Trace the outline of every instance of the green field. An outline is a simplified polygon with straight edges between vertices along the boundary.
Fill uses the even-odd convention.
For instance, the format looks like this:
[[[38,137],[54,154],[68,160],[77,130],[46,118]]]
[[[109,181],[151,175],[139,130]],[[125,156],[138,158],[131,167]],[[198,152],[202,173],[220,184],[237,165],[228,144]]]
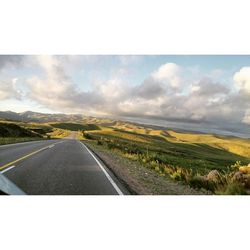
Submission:
[[[87,124],[71,123],[52,123],[49,125],[55,128],[67,130],[73,131],[84,130],[97,130],[99,129],[97,125],[93,124]]]
[[[230,167],[239,161],[241,165],[246,165],[250,163],[250,140],[233,137],[221,136],[216,135],[178,132],[171,130],[162,130],[149,128],[129,123],[122,122],[118,122],[109,127],[99,126],[100,130],[88,131],[84,131],[83,135],[91,144],[100,146],[116,153],[127,159],[138,162],[146,168],[154,169],[158,174],[169,176],[173,179],[187,183],[195,187],[202,187],[207,188],[215,192],[225,192],[225,183],[229,184],[231,176],[236,170]],[[223,179],[224,183],[216,188],[208,183],[206,176],[213,170],[217,170],[220,177],[217,178]]]
[[[120,151],[131,158],[142,157],[144,154],[150,160],[175,166],[179,166],[201,172],[202,173],[206,173],[212,169],[222,170],[240,160],[244,165],[250,163],[250,140],[226,137],[224,138],[214,135],[196,134],[189,134],[179,133],[172,131],[142,130],[142,129],[131,131],[121,128],[108,128],[102,127],[102,130],[85,132],[85,137],[96,140],[99,143],[111,149]]]

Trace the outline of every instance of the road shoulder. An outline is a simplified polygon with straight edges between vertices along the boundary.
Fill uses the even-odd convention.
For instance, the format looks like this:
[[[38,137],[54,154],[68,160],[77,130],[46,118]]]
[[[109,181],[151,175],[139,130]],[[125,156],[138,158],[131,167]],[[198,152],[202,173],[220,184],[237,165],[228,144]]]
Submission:
[[[99,146],[84,142],[108,167],[123,184],[125,184],[127,188],[132,194],[149,195],[205,195],[202,191],[195,190],[186,185],[174,181],[169,178],[161,176],[152,170],[148,169],[133,161],[130,161]]]

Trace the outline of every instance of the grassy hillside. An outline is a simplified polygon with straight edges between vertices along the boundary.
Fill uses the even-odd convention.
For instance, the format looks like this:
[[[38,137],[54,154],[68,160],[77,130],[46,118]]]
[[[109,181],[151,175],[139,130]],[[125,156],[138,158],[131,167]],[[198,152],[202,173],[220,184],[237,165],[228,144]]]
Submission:
[[[5,144],[21,142],[37,140],[39,140],[43,139],[43,136],[40,134],[36,132],[13,123],[1,122],[0,123],[0,144]]]
[[[102,130],[84,132],[88,138],[96,140],[99,144],[102,143],[109,148],[123,151],[129,158],[138,157],[141,155],[147,155],[150,159],[161,163],[170,164],[174,166],[181,166],[187,168],[192,168],[201,172],[205,173],[212,169],[222,170],[240,160],[244,164],[250,163],[250,157],[249,153],[250,149],[250,143],[248,140],[240,139],[219,139],[212,135],[204,135],[190,134],[192,141],[188,141],[180,140],[182,134],[178,133],[178,137],[175,138],[176,132],[168,131],[167,133],[155,131],[157,133],[150,132],[145,134],[110,128],[102,128]]]
[[[27,122],[9,121],[3,120],[5,121],[0,121],[0,144],[5,144],[21,142],[37,140],[45,139],[62,138],[67,136],[71,133],[70,132],[69,130],[56,128],[53,127],[48,124],[32,123]]]
[[[193,180],[198,176],[207,176],[213,169],[224,175],[233,171],[230,166],[240,161],[242,165],[246,165],[250,163],[250,140],[233,137],[221,136],[205,134],[189,133],[185,133],[168,130],[160,130],[123,122],[116,122],[112,127],[106,127],[100,126],[100,130],[86,131],[83,134],[88,141],[93,145],[105,148],[129,160],[138,162],[142,165],[147,168],[153,169],[161,175],[166,175],[176,180],[187,182],[192,185],[197,186],[197,183],[193,184]]]
[[[97,125],[93,124],[87,124],[71,123],[54,123],[50,124],[52,127],[62,129],[74,131],[83,130],[97,130],[100,128]]]
[[[0,137],[43,137],[38,133],[33,131],[22,127],[16,124],[10,123],[0,123]]]

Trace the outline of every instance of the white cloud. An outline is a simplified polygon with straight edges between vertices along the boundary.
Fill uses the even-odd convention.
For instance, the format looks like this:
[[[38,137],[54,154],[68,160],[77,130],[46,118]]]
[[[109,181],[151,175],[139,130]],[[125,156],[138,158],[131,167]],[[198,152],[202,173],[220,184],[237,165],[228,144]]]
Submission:
[[[56,75],[57,77],[57,73],[56,70],[59,65],[59,61],[55,57],[48,55],[40,55],[42,56],[37,56],[35,57],[38,63],[44,70],[48,76],[48,77],[55,78]]]
[[[195,83],[191,82],[180,76],[180,72],[183,70],[177,64],[168,63],[161,66],[148,77],[143,83],[132,90],[128,100],[126,100],[119,105],[122,112],[126,112],[135,116],[153,116],[165,119],[171,119],[191,121],[216,121],[230,116],[231,107],[231,103],[224,104],[228,98],[230,89],[224,85],[214,81],[208,78],[204,78]]]
[[[237,88],[239,89],[247,92],[250,93],[250,67],[244,67],[239,70],[241,71],[236,72],[234,76],[234,80]]]
[[[44,77],[39,77],[37,76],[27,79],[27,84],[29,88],[28,94],[28,98],[32,99],[45,106],[52,109],[61,109],[63,110],[74,107],[74,103],[73,98],[77,97],[79,91],[77,90],[75,85],[68,81],[68,77],[65,75],[64,70],[61,63],[59,59],[53,56],[37,56],[35,58],[36,62],[41,68],[44,72]]]
[[[79,89],[68,75],[65,65],[65,59],[51,56],[36,57],[37,62],[44,72],[44,77],[33,77],[28,80],[29,92],[28,97],[34,100],[48,108],[65,112],[76,112],[97,114],[118,115],[144,117],[149,116],[172,120],[213,122],[211,123],[236,121],[246,123],[248,116],[244,113],[248,106],[246,96],[238,93],[231,94],[228,87],[209,78],[203,78],[198,81],[191,81],[189,78],[185,79],[185,69],[173,63],[167,63],[162,65],[146,78],[140,85],[134,86],[126,83],[120,79],[118,75],[114,76],[115,78],[105,81],[99,81],[95,83],[93,89],[87,92]],[[235,78],[236,82],[243,81],[237,74]],[[246,88],[245,84],[241,84],[241,90]]]
[[[200,86],[196,84],[192,84],[191,87],[191,91],[192,93],[197,92],[200,90]]]
[[[40,77],[36,76],[28,79],[27,84],[29,89],[28,94],[28,98],[32,99],[46,107],[55,110],[59,110],[63,112],[77,112],[84,113],[88,112],[104,114],[110,114],[117,111],[116,108],[119,102],[126,98],[129,93],[130,87],[118,78],[111,79],[106,81],[101,81],[95,82],[91,91],[86,91],[79,89],[78,85],[74,83],[67,73],[65,65],[65,58],[50,56],[36,56],[36,62],[44,72],[44,76]]]
[[[191,85],[191,89],[192,93],[197,95],[204,96],[218,95],[225,94],[229,93],[230,89],[226,86],[221,84],[222,83],[214,82],[212,79],[208,78],[202,78],[198,83],[194,84]]]
[[[98,89],[95,90],[98,91],[99,91],[101,95],[105,96],[105,98],[112,99],[119,98],[123,95],[124,95],[126,91],[125,86],[123,86],[123,82],[118,79],[112,79],[105,82],[100,82],[98,85]]]
[[[180,72],[180,67],[174,63],[166,63],[158,68],[155,72],[153,72],[152,76],[154,80],[169,85],[173,88],[179,88],[180,86],[181,81]]]
[[[21,92],[17,89],[16,84],[16,83],[18,79],[16,78],[11,79],[13,80],[7,80],[9,81],[4,80],[0,80],[0,100],[4,100],[12,98],[20,99],[21,97]]]
[[[248,109],[245,113],[245,114],[243,118],[242,122],[250,125],[250,109]]]

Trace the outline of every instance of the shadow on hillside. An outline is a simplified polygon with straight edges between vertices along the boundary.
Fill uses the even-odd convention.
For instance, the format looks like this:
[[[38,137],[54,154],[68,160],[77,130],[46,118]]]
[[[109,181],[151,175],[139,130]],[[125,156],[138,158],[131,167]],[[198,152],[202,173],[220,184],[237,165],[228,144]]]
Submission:
[[[97,125],[93,124],[86,124],[70,123],[53,123],[55,124],[50,124],[52,127],[62,129],[73,131],[84,130],[84,131],[87,130],[100,130],[100,129]]]

